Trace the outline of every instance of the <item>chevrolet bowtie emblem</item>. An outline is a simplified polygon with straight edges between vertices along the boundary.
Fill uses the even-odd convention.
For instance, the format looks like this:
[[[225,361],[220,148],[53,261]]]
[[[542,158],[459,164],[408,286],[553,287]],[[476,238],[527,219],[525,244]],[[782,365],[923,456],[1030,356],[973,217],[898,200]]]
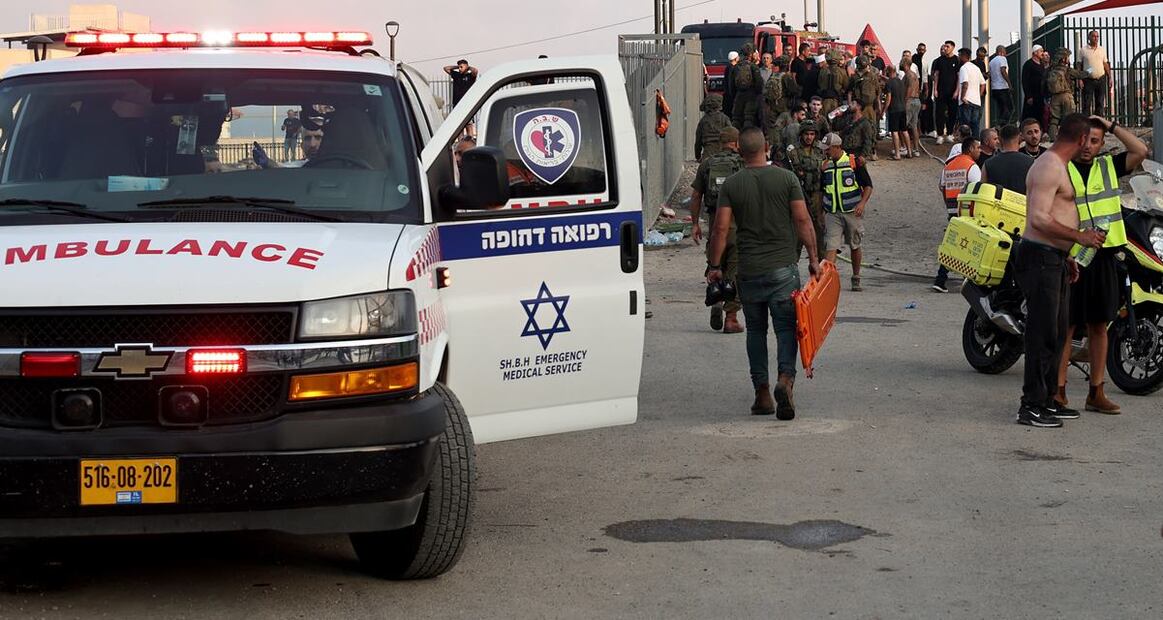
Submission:
[[[118,345],[114,351],[103,353],[94,369],[98,373],[114,373],[117,379],[141,379],[148,378],[155,373],[164,371],[167,367],[173,354],[172,352],[154,352],[151,345],[145,344]]]

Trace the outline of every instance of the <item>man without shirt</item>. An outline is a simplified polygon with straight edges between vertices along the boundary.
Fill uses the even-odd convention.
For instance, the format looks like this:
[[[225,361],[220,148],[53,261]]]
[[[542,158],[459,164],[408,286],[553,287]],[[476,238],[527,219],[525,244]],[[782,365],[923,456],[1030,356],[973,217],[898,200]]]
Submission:
[[[1081,114],[1071,114],[1063,117],[1057,138],[1049,150],[1035,161],[1027,176],[1027,217],[1025,233],[1015,249],[1014,263],[1016,278],[1026,299],[1027,321],[1024,334],[1025,364],[1022,398],[1015,422],[1036,427],[1062,427],[1054,397],[1058,379],[1058,363],[1065,343],[1068,324],[1068,284],[1078,280],[1078,266],[1068,254],[1075,244],[1096,249],[1103,245],[1105,233],[1096,229],[1079,230],[1079,216],[1075,201],[1075,192],[1067,171],[1067,163],[1078,156],[1087,142],[1090,126],[1089,120]]]
[[[741,133],[740,150],[747,167],[728,178],[720,192],[708,256],[707,281],[714,284],[723,278],[720,261],[732,219],[735,223],[739,259],[738,286],[746,321],[746,347],[755,397],[750,413],[757,415],[776,414],[782,421],[794,418],[795,408],[792,390],[796,373],[796,313],[791,294],[800,288],[798,264],[800,242],[807,249],[810,273],[817,276],[819,268],[815,234],[799,181],[791,171],[768,165],[765,137],[759,128],[749,128]],[[773,396],[770,383],[767,337],[769,318],[773,324],[777,339],[778,381]]]

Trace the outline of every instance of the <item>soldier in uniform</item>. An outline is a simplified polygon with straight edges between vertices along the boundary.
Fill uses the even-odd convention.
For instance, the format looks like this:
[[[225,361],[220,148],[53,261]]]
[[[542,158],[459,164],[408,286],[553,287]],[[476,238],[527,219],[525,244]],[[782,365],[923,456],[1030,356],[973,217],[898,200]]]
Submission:
[[[793,108],[781,115],[770,132],[767,136],[768,143],[771,147],[771,153],[770,158],[775,165],[786,166],[787,158],[787,147],[795,144],[799,125],[806,117],[806,109],[799,101],[793,103]]]
[[[833,131],[827,116],[823,113],[822,106],[822,99],[818,96],[814,96],[807,102],[808,110],[806,120],[812,121],[816,125],[817,135],[821,137]]]
[[[862,55],[856,58],[857,71],[851,84],[850,93],[850,99],[859,99],[864,102],[863,113],[873,126],[877,126],[877,106],[880,96],[880,79],[878,74],[871,65],[868,56]]]
[[[1065,48],[1059,48],[1054,55],[1054,62],[1047,74],[1046,81],[1047,91],[1050,95],[1050,112],[1049,135],[1051,141],[1056,140],[1057,130],[1062,118],[1077,111],[1077,107],[1074,97],[1074,86],[1077,80],[1084,78],[1086,74],[1071,67],[1069,61],[1071,52]]]
[[[717,94],[708,94],[699,108],[704,114],[697,127],[694,148],[695,158],[700,161],[719,152],[722,148],[720,136],[723,129],[731,125],[731,120],[722,110],[722,97]]]
[[[710,222],[713,226],[720,191],[727,178],[745,167],[745,163],[738,151],[739,131],[731,126],[723,129],[721,136],[722,150],[704,160],[699,166],[692,184],[691,211],[693,225],[692,240],[697,244],[701,243],[703,235],[700,217],[704,206]],[[713,330],[721,330],[725,333],[740,333],[744,330],[736,318],[741,306],[737,295],[736,298],[711,307],[710,325]],[[732,221],[722,259],[723,275],[727,281],[735,281],[738,262],[738,255],[735,242],[735,225]],[[707,243],[708,259],[711,244]]]
[[[799,143],[787,146],[789,167],[796,175],[802,185],[809,213],[818,239],[824,239],[825,221],[822,203],[822,194],[821,171],[826,157],[824,151],[817,143],[817,139],[820,134],[816,124],[808,119],[799,125]]]
[[[758,54],[751,43],[746,43],[743,47],[739,64],[734,69],[732,75],[735,97],[732,118],[733,124],[741,131],[748,128],[760,126],[760,102],[764,89],[764,85],[757,62]]]
[[[844,131],[843,140],[843,147],[845,152],[871,159],[876,160],[875,146],[876,142],[876,130],[865,113],[865,105],[862,99],[856,98],[851,101],[849,112],[850,121]]]
[[[762,128],[769,141],[778,118],[787,111],[786,101],[783,91],[783,82],[779,73],[773,72],[767,79],[764,85],[762,101]]]
[[[781,56],[777,61],[780,73],[778,74],[781,79],[783,95],[785,103],[784,108],[789,110],[791,101],[801,99],[803,91],[801,85],[797,82],[796,75],[789,70],[790,59],[786,56]]]
[[[821,69],[818,84],[818,94],[822,100],[822,114],[828,114],[838,107],[848,88],[848,77],[846,69],[842,66],[843,53],[834,49],[827,52],[827,66]]]

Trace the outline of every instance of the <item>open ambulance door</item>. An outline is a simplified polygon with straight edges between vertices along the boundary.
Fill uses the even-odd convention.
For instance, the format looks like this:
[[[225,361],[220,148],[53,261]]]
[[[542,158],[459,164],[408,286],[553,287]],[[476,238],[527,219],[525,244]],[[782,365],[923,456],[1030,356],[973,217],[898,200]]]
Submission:
[[[637,400],[643,355],[645,302],[642,266],[642,212],[637,141],[620,66],[614,57],[530,60],[506,64],[480,76],[423,150],[422,157],[432,198],[430,220],[436,224],[439,241],[438,265],[446,269],[451,284],[439,290],[450,344],[445,359],[445,382],[462,402],[478,443],[633,423],[637,416]],[[457,183],[458,173],[453,152],[469,124],[475,122],[478,146],[501,149],[510,198],[506,204],[487,210],[466,211],[441,199],[441,189]]]

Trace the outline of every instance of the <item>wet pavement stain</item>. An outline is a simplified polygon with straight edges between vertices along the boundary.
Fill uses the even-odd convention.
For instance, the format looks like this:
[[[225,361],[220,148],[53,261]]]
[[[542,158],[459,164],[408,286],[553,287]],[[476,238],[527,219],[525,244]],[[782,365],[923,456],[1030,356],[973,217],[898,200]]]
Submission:
[[[1010,453],[1021,461],[1071,461],[1074,459],[1067,455],[1057,455],[1024,450],[1015,450]]]
[[[877,535],[874,530],[833,520],[809,520],[786,525],[769,523],[679,518],[630,521],[612,524],[604,528],[605,534],[620,540],[637,543],[690,542],[724,540],[751,540],[775,542],[785,546],[801,550],[814,551],[857,540],[867,535]]]

